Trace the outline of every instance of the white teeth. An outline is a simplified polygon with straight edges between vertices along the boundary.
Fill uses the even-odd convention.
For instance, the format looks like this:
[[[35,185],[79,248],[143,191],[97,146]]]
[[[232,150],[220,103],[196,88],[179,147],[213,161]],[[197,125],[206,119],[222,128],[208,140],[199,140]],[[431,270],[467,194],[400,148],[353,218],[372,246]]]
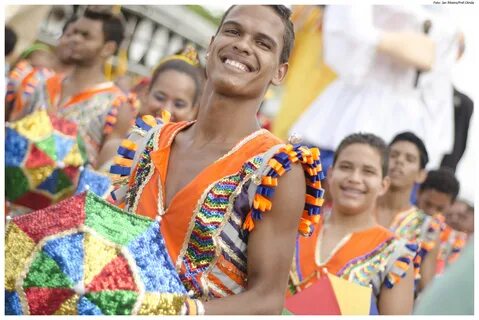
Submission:
[[[242,71],[247,72],[248,72],[248,67],[245,65],[237,61],[232,60],[228,59],[226,59],[226,61],[224,63],[232,66]]]
[[[344,188],[343,190],[350,193],[358,194],[362,194],[362,191],[354,189],[348,188]]]

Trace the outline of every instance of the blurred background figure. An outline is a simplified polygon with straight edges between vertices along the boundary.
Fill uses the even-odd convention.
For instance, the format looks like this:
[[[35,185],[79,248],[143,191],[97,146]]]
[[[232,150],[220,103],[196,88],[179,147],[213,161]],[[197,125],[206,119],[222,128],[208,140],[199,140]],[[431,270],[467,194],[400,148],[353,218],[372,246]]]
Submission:
[[[453,205],[459,193],[460,187],[459,182],[452,171],[448,169],[441,169],[437,170],[432,170],[428,172],[425,180],[419,187],[417,199],[418,199],[417,204],[418,208],[428,215],[433,216],[437,214],[445,215],[445,213],[449,211],[451,206]]]
[[[8,5],[5,9],[5,22],[16,32],[18,41],[13,54],[15,60],[18,58],[19,54],[34,43],[37,39],[39,27],[46,18],[53,7],[50,5]]]
[[[474,207],[465,200],[459,199],[445,212],[446,223],[454,229],[458,231],[466,233],[470,238],[474,233]]]
[[[199,62],[196,50],[192,47],[186,47],[181,53],[166,57],[160,61],[149,82],[147,93],[140,96],[141,105],[139,113],[140,116],[149,114],[155,117],[160,117],[163,111],[169,112],[171,116],[171,121],[175,122],[195,120],[198,112],[198,103],[202,92],[204,80],[204,71]]]
[[[466,149],[471,119],[473,113],[474,105],[473,101],[465,94],[458,91],[456,87],[453,87],[454,91],[453,93],[454,113],[454,140],[452,152],[445,155],[441,162],[441,166],[451,168],[454,172],[464,153]],[[465,42],[464,33],[461,32],[458,37],[459,39],[459,44],[457,58],[457,62],[461,59],[465,50]]]
[[[465,249],[463,254],[451,268],[447,270],[443,276],[435,279],[431,284],[418,299],[415,308],[414,315],[474,315],[474,241],[470,241]]]
[[[295,29],[295,44],[289,62],[288,74],[282,87],[282,92],[281,103],[272,124],[272,132],[277,136],[286,140],[288,137],[288,131],[303,111],[307,109],[313,101],[336,77],[335,73],[325,64],[323,56],[323,33],[322,29],[324,9],[324,5],[294,5],[292,9],[292,19]]]
[[[466,244],[471,240],[474,233],[474,208],[464,200],[456,200],[453,205],[448,208],[444,214],[445,218],[440,238],[440,249],[438,254],[436,270],[436,275],[440,275],[444,273],[447,268],[456,261],[461,255]]]
[[[326,6],[323,26],[324,36],[324,61],[338,74],[338,78],[323,91],[292,127],[290,131],[300,133],[307,143],[319,146],[322,151],[323,166],[327,167],[331,162],[332,152],[343,137],[353,132],[371,132],[388,141],[399,132],[409,130],[422,138],[431,150],[431,166],[439,164],[440,157],[452,148],[452,104],[441,104],[441,112],[435,109],[434,117],[440,117],[441,129],[440,137],[434,136],[428,131],[431,121],[428,107],[421,97],[424,87],[422,76],[436,68],[443,69],[443,47],[450,45],[450,51],[454,49],[453,42],[455,30],[454,26],[448,25],[444,26],[435,11],[422,6]],[[434,104],[430,108],[439,106]]]
[[[44,86],[46,79],[52,76],[53,72],[61,74],[68,74],[73,71],[74,65],[71,56],[71,46],[72,24],[77,20],[77,16],[72,16],[64,25],[57,45],[53,50],[47,45],[40,43],[35,44],[21,55],[20,61],[16,62],[13,69],[8,76],[6,100],[6,119],[11,120],[15,120],[25,115],[24,107],[30,104],[31,99],[37,99],[30,94],[37,88]]]
[[[13,53],[17,42],[17,35],[15,31],[10,27],[6,25],[5,28],[5,75],[7,75],[10,69],[11,59]]]
[[[26,60],[32,67],[37,68],[50,68],[53,66],[52,62],[54,58],[53,52],[50,47],[44,44],[40,43],[35,43],[29,47],[19,55],[21,60]]]

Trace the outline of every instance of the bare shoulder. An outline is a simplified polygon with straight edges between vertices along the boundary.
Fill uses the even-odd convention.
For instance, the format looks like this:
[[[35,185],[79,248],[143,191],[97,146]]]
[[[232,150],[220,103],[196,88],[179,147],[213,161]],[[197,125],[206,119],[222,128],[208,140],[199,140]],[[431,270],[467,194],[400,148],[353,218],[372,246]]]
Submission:
[[[272,210],[271,214],[276,216],[287,223],[293,223],[297,224],[302,213],[305,201],[306,186],[305,175],[303,170],[300,164],[295,163],[291,165],[291,170],[279,178],[278,185],[272,199]]]

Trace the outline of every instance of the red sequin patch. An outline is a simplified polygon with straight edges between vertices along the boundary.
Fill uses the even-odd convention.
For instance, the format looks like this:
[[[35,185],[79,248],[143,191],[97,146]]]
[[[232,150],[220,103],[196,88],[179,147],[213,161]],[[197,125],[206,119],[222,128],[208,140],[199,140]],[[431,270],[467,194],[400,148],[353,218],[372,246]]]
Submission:
[[[55,162],[43,151],[38,148],[35,144],[32,144],[32,146],[25,164],[26,169],[27,168],[36,168],[48,166],[54,166]]]
[[[51,200],[50,198],[38,193],[34,192],[27,192],[21,197],[15,200],[15,203],[32,209],[37,210],[48,207],[51,203],[52,198]]]
[[[25,291],[27,298],[29,304],[30,314],[45,315],[50,315],[57,311],[61,304],[71,297],[74,293],[71,289],[55,288],[41,288],[33,287],[31,288],[27,288]]]
[[[71,229],[84,223],[86,217],[85,212],[85,203],[86,193],[83,193],[67,199],[47,208],[37,211],[33,214],[29,214],[17,217],[15,222],[17,226],[36,242],[47,236]]]
[[[91,282],[86,288],[86,290],[91,292],[107,290],[118,290],[139,291],[133,277],[132,273],[126,260],[123,256],[118,256],[105,266],[101,272],[96,276],[95,276]]]

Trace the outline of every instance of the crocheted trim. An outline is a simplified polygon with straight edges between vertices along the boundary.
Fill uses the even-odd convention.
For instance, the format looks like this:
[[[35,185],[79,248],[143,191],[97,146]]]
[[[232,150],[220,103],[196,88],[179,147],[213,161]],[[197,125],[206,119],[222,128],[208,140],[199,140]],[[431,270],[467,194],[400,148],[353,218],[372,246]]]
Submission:
[[[123,203],[126,197],[128,197],[127,192],[128,188],[127,183],[132,170],[144,155],[143,154],[135,161],[135,155],[139,145],[139,141],[142,141],[150,130],[152,128],[157,125],[163,124],[168,122],[170,118],[170,114],[166,111],[162,113],[162,118],[155,118],[151,115],[147,115],[137,118],[128,138],[123,140],[117,151],[118,155],[114,157],[114,163],[110,168],[110,173],[115,187],[111,194],[112,199],[119,204]]]
[[[384,282],[387,288],[392,288],[395,284],[399,282],[401,278],[404,278],[407,272],[410,263],[414,260],[417,255],[418,248],[417,244],[411,242],[404,245],[407,250],[407,252],[403,255],[397,258],[392,267],[390,272],[389,272],[384,280]],[[414,268],[415,274],[420,271],[415,266]]]
[[[271,200],[278,182],[278,178],[291,170],[291,165],[297,162],[301,163],[303,169],[306,175],[306,190],[304,210],[298,229],[299,233],[304,236],[310,236],[314,230],[313,225],[319,223],[319,216],[321,207],[324,201],[323,197],[324,191],[321,186],[321,181],[325,178],[319,158],[320,153],[318,148],[310,148],[297,144],[289,144],[281,148],[269,161],[265,175],[253,178],[253,182],[258,185],[254,198],[252,210],[248,214],[242,228],[251,232],[255,227],[254,221],[261,220],[264,213],[271,210],[272,206]]]
[[[416,273],[416,280],[420,279],[420,273],[419,275],[421,265],[423,261],[429,252],[433,249],[436,244],[436,237],[441,229],[441,220],[437,216],[433,216],[428,227],[427,226],[427,231],[422,239],[416,239],[419,243],[419,247],[418,252],[414,260],[414,265]],[[425,213],[420,212],[421,214],[426,215]]]
[[[9,72],[8,79],[6,97],[6,103],[12,103],[15,98],[16,93],[22,81],[34,68],[25,60],[21,60],[16,66],[13,70]]]
[[[134,157],[138,147],[138,144],[131,139],[132,135],[131,133],[128,138],[123,140],[118,149],[117,152],[118,155],[114,157],[114,165],[112,165],[110,169],[110,173],[117,175],[121,177],[129,176],[131,172]],[[134,126],[132,130],[132,133],[136,133],[143,137],[145,136],[150,129],[158,124],[162,124],[164,123],[162,119],[156,119],[150,115],[145,115],[145,116],[137,118]]]

